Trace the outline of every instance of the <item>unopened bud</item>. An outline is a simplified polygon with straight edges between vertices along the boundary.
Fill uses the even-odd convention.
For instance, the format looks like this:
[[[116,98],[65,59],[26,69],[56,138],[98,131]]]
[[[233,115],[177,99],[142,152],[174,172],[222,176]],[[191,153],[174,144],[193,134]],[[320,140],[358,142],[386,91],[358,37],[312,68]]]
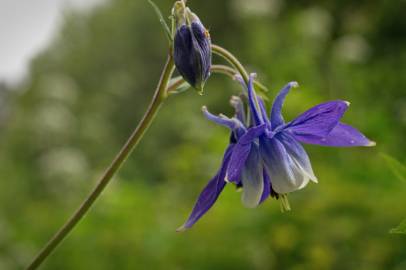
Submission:
[[[202,91],[205,83],[210,74],[212,52],[211,49],[211,40],[208,32],[201,22],[197,15],[191,12],[189,8],[185,7],[183,1],[179,1],[174,4],[173,14],[175,17],[176,27],[176,31],[174,39],[174,60],[176,68],[182,76],[191,86],[200,91]]]

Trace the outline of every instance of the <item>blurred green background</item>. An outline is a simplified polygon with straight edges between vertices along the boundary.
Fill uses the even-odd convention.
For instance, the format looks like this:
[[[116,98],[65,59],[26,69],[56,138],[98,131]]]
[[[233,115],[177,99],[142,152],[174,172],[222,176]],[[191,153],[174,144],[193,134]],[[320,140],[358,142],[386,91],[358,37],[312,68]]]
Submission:
[[[208,0],[204,1],[190,0],[190,5],[210,30],[213,41],[229,49],[270,88],[269,99],[288,81],[296,80],[302,86],[290,94],[284,108],[286,119],[290,119],[306,109],[325,100],[340,99],[350,100],[352,105],[343,120],[355,126],[377,142],[377,147],[342,149],[306,146],[319,182],[290,195],[292,212],[280,213],[278,201],[268,200],[257,209],[245,209],[240,202],[240,194],[231,186],[227,186],[214,208],[191,230],[180,234],[174,230],[185,221],[200,191],[217,169],[228,141],[228,131],[205,120],[201,114],[201,105],[207,105],[212,112],[232,114],[227,98],[241,89],[236,83],[224,77],[212,75],[202,97],[191,91],[169,99],[139,146],[89,214],[46,262],[42,269],[367,269],[406,269],[406,235],[388,233],[406,217],[406,183],[396,178],[380,153],[386,153],[404,163],[406,147],[406,38],[405,1],[360,1]],[[32,61],[28,79],[14,90],[1,85],[0,133],[0,269],[19,269],[28,263],[39,249],[62,224],[83,199],[139,121],[151,97],[165,59],[167,44],[154,12],[146,1],[111,0],[89,12],[66,11],[63,25],[53,43]],[[173,1],[157,1],[163,12],[169,13]]]

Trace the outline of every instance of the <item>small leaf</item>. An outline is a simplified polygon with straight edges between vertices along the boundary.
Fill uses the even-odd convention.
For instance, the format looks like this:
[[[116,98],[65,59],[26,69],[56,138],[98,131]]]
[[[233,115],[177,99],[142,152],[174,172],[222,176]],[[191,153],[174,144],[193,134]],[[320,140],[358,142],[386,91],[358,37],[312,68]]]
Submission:
[[[148,0],[148,1],[151,5],[156,13],[161,24],[165,32],[167,38],[170,43],[172,42],[172,33],[163,16],[162,13],[159,8],[152,0]]]
[[[169,81],[169,88],[173,88],[174,85],[176,87],[168,92],[168,94],[172,95],[174,94],[178,94],[186,91],[190,88],[191,88],[190,84],[183,80],[184,79],[180,76],[173,78]]]
[[[401,163],[401,162],[387,154],[384,153],[380,153],[381,157],[385,160],[388,166],[396,177],[402,181],[405,181],[406,183],[406,166]]]
[[[176,90],[172,91],[171,94],[178,94],[186,91],[191,87],[190,84],[186,83],[188,82],[183,82],[181,85],[176,88]]]
[[[406,234],[406,219],[402,221],[398,226],[398,227],[391,229],[390,232],[392,234]]]

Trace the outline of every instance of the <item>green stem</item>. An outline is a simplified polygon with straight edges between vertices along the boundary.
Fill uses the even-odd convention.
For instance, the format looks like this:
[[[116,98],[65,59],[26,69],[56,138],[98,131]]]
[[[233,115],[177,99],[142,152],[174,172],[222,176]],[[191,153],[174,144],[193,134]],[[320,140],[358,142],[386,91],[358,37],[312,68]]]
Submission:
[[[220,56],[226,60],[228,62],[239,72],[246,84],[247,86],[249,83],[249,76],[247,72],[244,67],[234,55],[227,50],[217,45],[212,44],[212,52]],[[255,94],[254,97],[255,105],[257,108],[260,112],[260,108],[258,100]]]
[[[242,65],[236,57],[227,50],[217,45],[212,44],[212,52],[223,58],[228,62],[240,73],[246,84],[248,84],[249,78],[249,76],[243,65]]]
[[[159,82],[152,100],[142,119],[127,141],[108,168],[100,179],[95,187],[76,211],[71,217],[49,241],[26,269],[29,270],[37,269],[42,263],[66,237],[84,216],[105,188],[136,146],[149,126],[156,115],[163,102],[167,96],[166,88],[174,70],[174,65],[172,57],[170,52],[161,75]]]
[[[235,70],[235,69],[228,66],[222,65],[212,65],[211,70],[211,72],[225,75],[229,76],[232,79],[234,79],[234,76],[239,73]]]
[[[211,70],[213,73],[217,73],[226,75],[230,77],[232,79],[236,78],[234,77],[240,72],[238,72],[233,68],[223,65],[212,65]],[[264,92],[268,92],[268,89],[262,84],[257,80],[254,80],[254,86],[259,88],[260,90]]]
[[[226,75],[232,79],[234,79],[235,75],[239,74],[240,73],[233,68],[225,65],[212,65],[211,68],[211,72],[214,73]],[[185,82],[185,81],[182,77],[178,77],[180,78],[176,80],[169,85],[167,89],[168,94],[172,94],[175,93],[177,88]],[[256,80],[255,79],[254,84],[254,85],[259,88],[263,91],[266,92],[268,91],[266,87]]]
[[[223,65],[212,65],[210,70],[211,70],[212,73],[216,73],[226,75],[230,77],[232,79],[234,79],[234,76],[238,73],[233,68]],[[175,93],[177,88],[185,82],[185,80],[181,77],[179,77],[179,78],[170,84],[167,89],[167,92],[169,95]]]
[[[249,75],[243,66],[235,56],[227,50],[217,45],[212,45],[212,49],[213,53],[223,58],[234,67],[243,78],[246,83],[248,84]],[[268,92],[268,91],[267,87],[260,83],[259,81],[255,80],[254,85],[264,92]],[[225,66],[219,65],[220,66],[224,67]]]

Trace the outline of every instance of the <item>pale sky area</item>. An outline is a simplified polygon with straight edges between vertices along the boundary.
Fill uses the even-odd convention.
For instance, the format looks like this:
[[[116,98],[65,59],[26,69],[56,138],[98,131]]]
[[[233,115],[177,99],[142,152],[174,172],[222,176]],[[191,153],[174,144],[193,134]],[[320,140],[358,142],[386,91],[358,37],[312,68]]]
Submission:
[[[87,9],[104,0],[0,0],[0,82],[5,81],[8,83],[15,83],[22,79],[26,74],[29,61],[37,52],[46,47],[53,36],[60,26],[64,8],[70,8]]]

